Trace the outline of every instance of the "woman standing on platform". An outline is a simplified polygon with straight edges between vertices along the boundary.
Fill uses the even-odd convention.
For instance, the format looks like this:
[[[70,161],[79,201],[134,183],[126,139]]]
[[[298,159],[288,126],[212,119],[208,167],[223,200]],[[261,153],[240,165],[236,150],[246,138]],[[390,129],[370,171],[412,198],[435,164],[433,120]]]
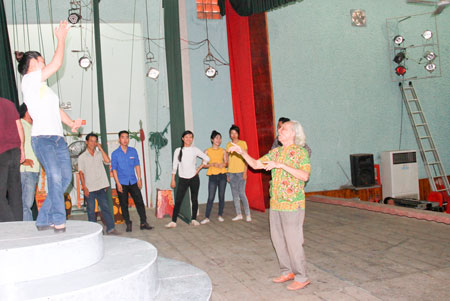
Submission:
[[[232,220],[235,221],[242,220],[243,218],[241,210],[240,201],[242,201],[247,222],[251,222],[251,218],[248,200],[245,193],[245,188],[247,176],[247,165],[242,156],[234,152],[229,154],[228,167],[228,180],[231,186],[234,204],[235,205],[236,215]],[[238,126],[232,125],[229,131],[229,134],[232,141],[228,143],[226,148],[228,153],[229,148],[233,146],[232,143],[240,146],[243,150],[247,151],[247,145],[245,141],[239,140],[240,130]]]
[[[190,130],[184,131],[181,138],[182,142],[181,147],[176,149],[173,158],[173,167],[171,183],[171,188],[176,189],[176,184],[175,177],[178,169],[179,180],[178,187],[176,192],[175,201],[172,217],[172,221],[165,226],[168,228],[175,228],[178,214],[186,192],[188,188],[190,188],[192,207],[192,218],[191,225],[197,226],[201,224],[196,220],[198,208],[198,194],[200,183],[198,173],[203,167],[210,160],[208,156],[199,149],[193,145],[194,135]],[[197,156],[203,159],[203,163],[197,168],[196,167]]]
[[[223,217],[225,192],[227,180],[227,168],[226,170],[227,162],[227,155],[226,150],[220,147],[222,140],[221,134],[213,129],[210,139],[211,138],[212,147],[208,148],[205,153],[210,159],[209,163],[204,167],[208,167],[207,176],[209,176],[208,191],[208,199],[205,214],[205,219],[200,223],[203,224],[209,223],[209,219],[213,204],[217,188],[219,192],[219,206],[218,219],[220,223],[224,221]]]
[[[71,128],[72,132],[76,132],[81,125],[81,118],[74,121],[59,107],[59,97],[46,85],[46,80],[55,73],[62,65],[64,56],[65,40],[70,27],[66,21],[60,23],[55,32],[58,41],[55,53],[50,63],[46,65],[43,57],[37,51],[16,52],[16,57],[19,62],[18,70],[23,76],[21,87],[24,99],[33,122],[31,141],[34,153],[44,168],[48,179],[48,194],[39,212],[36,222],[36,226],[38,230],[54,229],[54,232],[65,232],[66,214],[64,202],[64,193],[72,179],[72,171],[69,153],[63,132],[61,121]]]

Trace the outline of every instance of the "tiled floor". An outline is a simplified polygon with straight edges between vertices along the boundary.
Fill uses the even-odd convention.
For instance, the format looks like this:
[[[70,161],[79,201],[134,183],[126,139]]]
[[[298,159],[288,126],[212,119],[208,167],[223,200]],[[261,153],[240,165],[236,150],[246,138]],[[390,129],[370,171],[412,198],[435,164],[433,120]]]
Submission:
[[[338,206],[308,202],[304,227],[307,267],[312,284],[300,291],[291,292],[286,289],[286,284],[275,284],[270,281],[272,277],[278,276],[278,263],[269,237],[268,213],[252,211],[253,222],[249,223],[243,221],[233,222],[234,210],[232,202],[227,202],[225,208],[225,222],[221,223],[214,216],[209,224],[193,227],[179,221],[176,229],[167,229],[163,227],[170,219],[157,220],[154,216],[154,210],[148,210],[151,224],[156,227],[152,231],[141,231],[138,227],[138,214],[131,210],[135,228],[132,233],[124,233],[125,225],[118,225],[117,229],[125,236],[142,239],[150,242],[157,248],[161,256],[187,262],[207,272],[212,280],[213,288],[212,300],[450,300],[450,226],[448,225]],[[206,205],[200,205],[201,220]],[[86,216],[75,216],[76,219],[82,219]],[[217,212],[217,203],[212,212]]]

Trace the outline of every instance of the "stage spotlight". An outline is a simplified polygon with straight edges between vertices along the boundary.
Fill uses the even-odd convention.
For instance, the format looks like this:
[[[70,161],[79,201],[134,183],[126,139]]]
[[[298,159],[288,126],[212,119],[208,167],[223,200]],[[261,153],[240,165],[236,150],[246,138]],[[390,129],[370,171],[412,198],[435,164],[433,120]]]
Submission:
[[[405,67],[400,65],[401,66],[396,67],[395,71],[397,75],[402,76],[406,73],[406,69]]]
[[[209,67],[205,70],[205,74],[208,78],[213,79],[218,73],[218,71],[214,68],[210,66],[207,66]]]
[[[85,69],[89,68],[92,64],[92,63],[91,59],[87,56],[86,55],[84,56],[79,59],[79,63],[80,67],[81,67]]]
[[[148,77],[154,80],[155,80],[159,77],[160,71],[158,69],[151,67],[150,67],[146,75]]]
[[[434,70],[435,72],[436,66],[434,63],[429,63],[425,65],[425,68],[428,72],[432,73]]]
[[[399,46],[400,45],[404,42],[404,38],[400,35],[396,35],[398,36],[395,36],[393,40],[395,44]]]
[[[68,21],[72,24],[76,24],[80,21],[82,17],[79,13],[75,12],[76,10],[75,11],[69,10],[69,12]]]
[[[425,51],[424,57],[427,61],[431,62],[436,58],[436,54],[435,53],[431,51],[427,51],[426,53]]]
[[[400,64],[405,58],[405,54],[404,52],[400,52],[396,54],[393,60],[395,63]]]
[[[423,32],[422,37],[426,40],[427,40],[431,39],[433,35],[432,32],[433,31],[427,30]]]

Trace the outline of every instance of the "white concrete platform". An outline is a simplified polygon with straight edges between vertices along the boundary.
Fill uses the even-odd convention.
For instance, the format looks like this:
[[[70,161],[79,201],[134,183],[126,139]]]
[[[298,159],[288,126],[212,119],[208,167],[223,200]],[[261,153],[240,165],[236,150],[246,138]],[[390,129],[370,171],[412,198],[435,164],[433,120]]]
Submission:
[[[38,232],[32,222],[0,223],[0,295],[0,300],[16,301],[21,300],[83,301],[138,300],[209,300],[212,292],[212,284],[208,274],[191,265],[170,259],[157,257],[157,249],[151,244],[142,240],[113,236],[102,237],[102,227],[96,223],[76,221],[67,221],[67,232],[56,234],[51,230]]]
[[[67,232],[55,234],[53,230],[37,231],[34,222],[14,222],[0,223],[0,285],[43,278],[70,272],[85,268],[98,262],[103,256],[103,247],[102,228],[99,224],[76,221],[67,221]]]
[[[158,270],[156,261],[157,257],[157,251],[155,247],[144,241],[134,239],[115,237],[104,237],[105,252],[101,261],[94,265],[83,269],[57,276],[30,281],[4,285],[0,286],[0,300],[63,300],[67,301],[74,300],[153,300],[159,291]]]
[[[158,257],[158,264],[160,287],[160,292],[155,300],[161,301],[190,300],[198,301],[203,300],[208,300],[211,298],[212,290],[212,283],[207,273],[189,264],[182,262],[162,257]]]

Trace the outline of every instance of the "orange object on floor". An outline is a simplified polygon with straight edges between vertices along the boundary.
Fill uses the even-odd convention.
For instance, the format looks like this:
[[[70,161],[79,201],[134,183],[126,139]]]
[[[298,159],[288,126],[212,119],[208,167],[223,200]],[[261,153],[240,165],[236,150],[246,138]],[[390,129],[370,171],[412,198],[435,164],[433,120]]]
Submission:
[[[157,198],[155,214],[157,218],[162,218],[166,215],[170,215],[172,217],[173,210],[174,206],[174,203],[172,194],[172,190],[163,190],[157,189]]]

